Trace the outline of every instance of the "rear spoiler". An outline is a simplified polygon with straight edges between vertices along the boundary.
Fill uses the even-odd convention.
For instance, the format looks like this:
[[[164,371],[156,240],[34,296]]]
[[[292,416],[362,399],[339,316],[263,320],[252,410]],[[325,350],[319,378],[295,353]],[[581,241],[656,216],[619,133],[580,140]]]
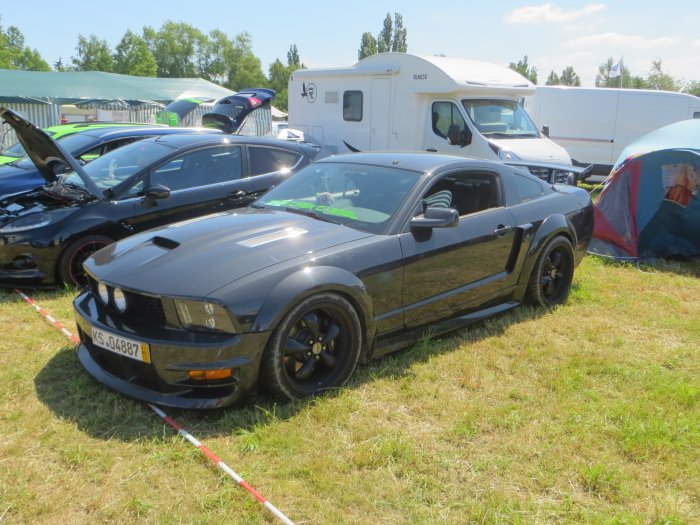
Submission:
[[[579,181],[588,177],[593,169],[595,165],[581,166],[574,166],[566,164],[552,163],[533,161],[510,161],[502,161],[508,165],[516,167],[523,167],[528,169],[530,173],[552,184],[557,183],[570,183]]]

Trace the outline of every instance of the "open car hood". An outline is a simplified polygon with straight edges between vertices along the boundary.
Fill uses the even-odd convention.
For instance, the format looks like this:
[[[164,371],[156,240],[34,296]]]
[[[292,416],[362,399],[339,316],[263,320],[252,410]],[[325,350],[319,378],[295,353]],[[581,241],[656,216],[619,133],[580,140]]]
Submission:
[[[50,183],[58,180],[53,167],[59,162],[75,172],[81,179],[90,193],[99,198],[101,194],[99,189],[85,172],[78,161],[42,130],[10,109],[0,106],[0,118],[15,131],[18,139],[28,155],[46,181]]]

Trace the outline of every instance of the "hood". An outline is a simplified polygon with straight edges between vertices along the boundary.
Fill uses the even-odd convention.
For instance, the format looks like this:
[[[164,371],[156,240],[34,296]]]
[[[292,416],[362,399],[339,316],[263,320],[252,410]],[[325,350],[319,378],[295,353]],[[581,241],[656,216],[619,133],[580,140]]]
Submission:
[[[63,199],[58,195],[52,194],[40,189],[36,190],[25,191],[18,194],[2,200],[0,208],[0,227],[6,223],[27,215],[38,213],[51,213],[57,210],[64,210],[75,206],[75,199]]]
[[[566,150],[549,139],[544,137],[534,138],[520,138],[506,139],[502,138],[494,139],[489,139],[492,143],[499,147],[513,152],[519,159],[525,161],[542,162],[571,165],[571,159]]]
[[[272,210],[247,209],[217,214],[178,223],[139,234],[113,244],[97,252],[84,265],[92,275],[111,284],[151,294],[182,297],[203,297],[228,284],[257,271],[297,258],[311,258],[315,252],[367,237],[371,234],[289,212]]]
[[[57,178],[53,168],[56,163],[61,163],[73,170],[81,179],[89,191],[96,196],[100,196],[100,192],[92,180],[84,171],[77,160],[65,150],[45,132],[10,109],[0,107],[0,118],[14,130],[20,142],[23,146],[27,154],[47,182],[54,182]]]

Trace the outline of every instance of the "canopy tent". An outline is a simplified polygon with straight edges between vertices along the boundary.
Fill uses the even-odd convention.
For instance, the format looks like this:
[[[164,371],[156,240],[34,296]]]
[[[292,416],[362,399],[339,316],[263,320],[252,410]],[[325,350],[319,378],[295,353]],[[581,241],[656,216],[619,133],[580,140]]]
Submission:
[[[60,106],[69,104],[107,109],[119,108],[126,112],[125,120],[136,122],[155,122],[155,114],[168,103],[177,99],[197,96],[218,99],[236,92],[200,78],[163,78],[141,77],[101,72],[43,72],[6,70],[0,69],[0,105],[17,111],[41,128],[59,124],[61,116]],[[0,135],[0,146],[6,147],[15,142],[14,133],[3,129]]]
[[[589,249],[591,253],[610,256],[616,259],[635,261],[660,257],[700,258],[700,120],[687,120],[666,126],[640,138],[624,150],[595,205],[595,228]]]

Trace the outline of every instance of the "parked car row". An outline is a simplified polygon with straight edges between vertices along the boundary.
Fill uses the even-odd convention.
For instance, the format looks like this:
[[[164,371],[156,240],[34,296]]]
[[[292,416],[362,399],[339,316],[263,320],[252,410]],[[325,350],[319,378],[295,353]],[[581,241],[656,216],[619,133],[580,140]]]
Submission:
[[[426,333],[440,334],[529,301],[546,307],[563,303],[568,295],[574,271],[583,257],[593,229],[593,209],[588,193],[575,187],[548,183],[524,170],[498,162],[428,153],[359,153],[316,159],[317,148],[295,142],[215,133],[164,133],[128,144],[83,164],[47,135],[8,110],[0,109],[0,117],[14,128],[39,171],[49,174],[46,184],[0,201],[0,283],[16,286],[54,285],[60,281],[86,286],[74,302],[80,341],[78,355],[85,369],[101,383],[134,398],[171,407],[206,409],[231,405],[259,388],[290,400],[341,387],[350,377],[357,364],[411,344]]]

